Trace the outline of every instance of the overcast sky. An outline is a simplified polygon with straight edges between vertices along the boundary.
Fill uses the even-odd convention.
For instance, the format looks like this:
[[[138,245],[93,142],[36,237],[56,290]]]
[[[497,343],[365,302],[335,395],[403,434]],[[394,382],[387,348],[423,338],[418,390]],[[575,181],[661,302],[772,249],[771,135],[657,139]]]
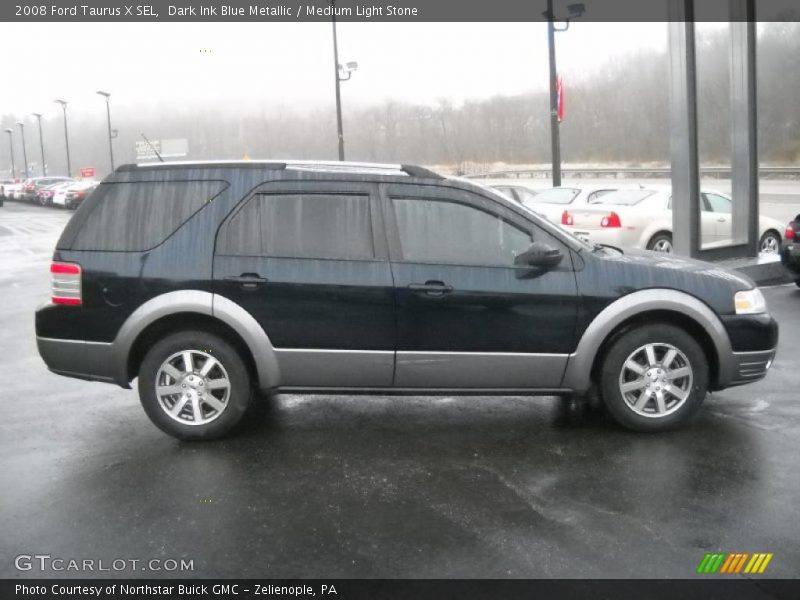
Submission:
[[[57,113],[54,97],[67,99],[73,112],[95,112],[102,100],[95,93],[99,88],[113,93],[112,103],[130,109],[165,103],[216,105],[238,111],[279,104],[299,108],[329,105],[333,100],[331,25],[324,23],[153,23],[61,24],[51,23],[1,23],[0,28],[0,56],[4,57],[0,102],[0,114]],[[367,23],[338,23],[341,62],[356,60],[360,69],[343,87],[344,102],[366,104],[388,98],[428,104],[447,97],[455,101],[518,93],[547,87],[547,58],[546,25],[542,23]],[[663,23],[575,23],[564,33],[557,34],[559,68],[568,90],[569,82],[597,70],[624,54],[666,47],[667,25]]]

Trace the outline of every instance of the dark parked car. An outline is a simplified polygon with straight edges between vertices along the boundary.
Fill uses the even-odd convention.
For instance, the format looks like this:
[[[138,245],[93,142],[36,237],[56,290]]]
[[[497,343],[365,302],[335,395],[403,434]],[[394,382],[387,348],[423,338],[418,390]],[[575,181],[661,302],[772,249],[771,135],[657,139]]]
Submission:
[[[104,180],[70,220],[58,242],[52,262],[52,301],[35,312],[38,348],[48,367],[58,374],[128,386],[135,377],[145,412],[159,428],[179,438],[206,439],[222,436],[238,423],[253,402],[254,392],[376,393],[587,394],[595,385],[611,413],[624,427],[655,432],[683,423],[698,409],[707,392],[762,379],[773,361],[778,331],[759,290],[745,277],[714,265],[641,250],[621,251],[585,244],[499,193],[412,166],[311,163],[225,162],[123,166]]]
[[[795,281],[798,287],[800,287],[800,213],[787,226],[784,235],[784,241],[781,247],[781,261]]]

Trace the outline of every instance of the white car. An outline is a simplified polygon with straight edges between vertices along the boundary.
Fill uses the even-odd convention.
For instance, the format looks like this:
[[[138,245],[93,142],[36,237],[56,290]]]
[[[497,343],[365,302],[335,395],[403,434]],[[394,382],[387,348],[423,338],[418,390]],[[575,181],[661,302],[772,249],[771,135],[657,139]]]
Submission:
[[[525,206],[555,224],[560,224],[565,210],[570,210],[575,207],[588,204],[605,194],[616,190],[619,186],[589,188],[559,187],[536,190],[535,195],[529,197],[522,201]]]
[[[509,198],[514,201],[524,205],[528,205],[533,202],[537,192],[534,190],[522,185],[500,183],[502,184],[491,184],[491,187],[507,196]]]
[[[71,209],[76,207],[99,185],[97,181],[89,180],[85,180],[77,182],[71,182],[55,189],[55,193],[52,199],[53,206],[60,206]]]
[[[569,207],[562,211],[560,223],[566,229],[578,237],[588,242],[623,247],[635,247],[669,253],[673,252],[672,229],[671,190],[654,188],[616,189],[595,197],[586,204]],[[706,248],[729,245],[732,241],[732,204],[729,195],[704,189],[701,193],[701,244]],[[783,223],[759,214],[759,252],[766,254],[779,254]]]
[[[22,191],[22,182],[15,182],[11,181],[9,182],[4,182],[0,185],[4,199],[16,199],[21,197]]]

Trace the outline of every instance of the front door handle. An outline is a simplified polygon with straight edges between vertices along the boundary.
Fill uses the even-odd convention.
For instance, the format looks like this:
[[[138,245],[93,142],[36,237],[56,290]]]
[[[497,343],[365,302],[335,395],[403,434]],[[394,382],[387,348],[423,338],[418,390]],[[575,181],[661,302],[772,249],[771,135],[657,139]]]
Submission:
[[[440,281],[430,280],[423,283],[413,283],[408,285],[408,289],[415,292],[421,292],[427,295],[436,297],[445,295],[451,293],[453,290],[453,286],[448,285]]]
[[[267,283],[268,279],[261,277],[255,273],[244,273],[238,276],[233,276],[225,277],[223,281],[237,283],[243,288],[248,289],[253,289],[257,287],[261,284]]]
[[[717,222],[723,223],[727,221],[728,220],[724,217],[719,217],[717,220]]]

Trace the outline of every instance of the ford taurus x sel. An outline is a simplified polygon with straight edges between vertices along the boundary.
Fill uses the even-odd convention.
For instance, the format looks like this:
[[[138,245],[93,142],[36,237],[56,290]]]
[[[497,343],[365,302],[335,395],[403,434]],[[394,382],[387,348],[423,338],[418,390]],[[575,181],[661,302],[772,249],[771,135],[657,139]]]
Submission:
[[[773,361],[778,332],[760,292],[749,279],[711,264],[640,250],[622,251],[586,244],[494,190],[407,165],[253,162],[173,163],[121,166],[82,204],[61,235],[51,263],[52,299],[35,313],[38,348],[49,369],[62,375],[129,387],[135,378],[146,415],[163,431],[185,440],[221,437],[241,421],[258,390],[269,393],[540,394],[584,395],[596,389],[616,421],[633,430],[658,431],[682,424],[699,408],[707,392],[762,379]]]

